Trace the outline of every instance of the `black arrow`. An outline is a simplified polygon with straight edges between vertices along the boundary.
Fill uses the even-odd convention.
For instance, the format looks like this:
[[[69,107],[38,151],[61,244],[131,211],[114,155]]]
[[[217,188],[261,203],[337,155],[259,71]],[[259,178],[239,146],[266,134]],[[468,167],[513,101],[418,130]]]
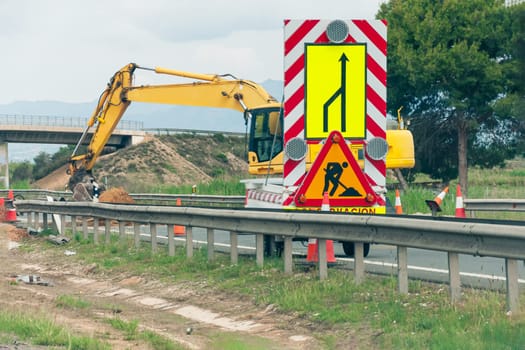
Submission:
[[[323,131],[328,133],[328,111],[329,107],[337,98],[341,98],[341,132],[346,132],[346,65],[349,60],[344,52],[339,59],[341,63],[341,82],[340,86],[328,100],[324,103],[323,108]]]

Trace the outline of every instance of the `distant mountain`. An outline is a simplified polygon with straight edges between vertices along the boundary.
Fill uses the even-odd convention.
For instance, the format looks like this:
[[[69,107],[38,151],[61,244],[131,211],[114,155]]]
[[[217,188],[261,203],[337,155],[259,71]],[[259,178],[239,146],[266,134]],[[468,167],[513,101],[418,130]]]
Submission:
[[[193,129],[235,132],[245,132],[245,127],[243,117],[239,112],[227,109],[195,107],[141,103],[132,103],[124,115],[123,120],[137,121],[142,122],[144,128],[170,128]],[[88,118],[95,108],[97,101],[81,103],[69,103],[57,101],[18,101],[10,104],[0,105],[0,114],[23,115],[78,117]],[[32,160],[39,152],[55,153],[60,145],[43,145],[9,144],[9,161],[17,161]],[[268,80],[260,84],[278,101],[282,101],[283,91],[283,81]]]

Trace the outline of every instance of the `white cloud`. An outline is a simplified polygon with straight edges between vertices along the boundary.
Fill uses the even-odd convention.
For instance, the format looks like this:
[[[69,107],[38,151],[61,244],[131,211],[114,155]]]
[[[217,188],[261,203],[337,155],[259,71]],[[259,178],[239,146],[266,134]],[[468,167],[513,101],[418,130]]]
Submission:
[[[162,66],[182,70],[214,74],[230,73],[242,78],[260,82],[267,79],[282,79],[283,53],[283,20],[299,18],[373,18],[382,1],[330,0],[272,0],[262,1],[246,0],[202,1],[184,0],[115,1],[95,0],[86,1],[64,0],[2,0],[0,4],[0,46],[2,50],[0,61],[0,104],[23,100],[55,100],[67,102],[83,102],[95,100],[113,73],[130,61],[146,66]],[[149,77],[146,83],[154,82],[156,78]]]

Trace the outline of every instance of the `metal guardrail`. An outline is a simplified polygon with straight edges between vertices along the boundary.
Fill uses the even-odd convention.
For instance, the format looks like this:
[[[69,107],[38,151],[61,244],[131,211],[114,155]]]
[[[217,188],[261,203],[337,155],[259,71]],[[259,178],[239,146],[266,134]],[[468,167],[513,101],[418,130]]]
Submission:
[[[131,193],[130,196],[139,204],[162,204],[167,205],[169,204],[176,205],[177,200],[181,199],[181,205],[188,206],[201,206],[205,204],[210,207],[244,207],[245,196],[206,195],[188,194],[167,194],[145,193]],[[32,189],[27,190],[15,190],[13,193],[16,200],[36,199],[45,200],[49,196],[58,201],[59,199],[72,200],[72,193],[68,191],[59,191]],[[0,190],[0,197],[7,197],[9,190]]]
[[[198,195],[192,194],[179,194],[133,193],[129,195],[139,203],[150,203],[154,204],[159,203],[175,203],[177,199],[181,199],[183,205],[197,205],[205,203],[213,204],[211,206],[220,205],[228,205],[238,207],[243,206],[245,197],[241,196]],[[466,211],[498,211],[521,212],[525,211],[525,199],[465,199],[463,203]],[[69,191],[56,191],[32,189],[26,190],[15,190],[15,197],[18,199],[45,199],[48,195],[56,199],[63,198],[70,200],[72,195]],[[0,190],[0,197],[7,197],[8,190]]]
[[[463,203],[466,211],[509,211],[525,212],[525,199],[465,199]]]
[[[363,242],[398,246],[398,279],[400,292],[408,293],[407,247],[448,252],[449,266],[449,279],[451,299],[456,302],[460,297],[459,253],[477,256],[503,257],[506,262],[507,307],[512,312],[519,312],[518,260],[525,259],[525,227],[517,225],[491,224],[426,218],[422,219],[384,216],[343,215],[326,212],[309,213],[305,212],[217,209],[181,207],[120,205],[86,202],[48,202],[33,200],[16,201],[17,209],[22,213],[51,213],[63,216],[61,223],[65,223],[65,216],[106,219],[106,238],[109,242],[110,228],[110,220],[116,220],[121,223],[148,224],[153,228],[151,235],[152,248],[157,243],[156,225],[184,225],[187,229],[187,253],[190,257],[193,248],[191,230],[192,226],[230,231],[235,238],[238,233],[249,233],[256,234],[256,259],[258,264],[263,264],[263,235],[274,235],[284,237],[284,268],[286,273],[292,273],[292,239],[298,237],[308,237],[317,238],[319,242],[319,273],[321,278],[325,278],[327,274],[324,244],[328,240],[349,241],[356,242],[354,272],[358,283],[364,276]],[[237,248],[232,245],[232,261]],[[173,235],[168,235],[168,241],[173,240]]]

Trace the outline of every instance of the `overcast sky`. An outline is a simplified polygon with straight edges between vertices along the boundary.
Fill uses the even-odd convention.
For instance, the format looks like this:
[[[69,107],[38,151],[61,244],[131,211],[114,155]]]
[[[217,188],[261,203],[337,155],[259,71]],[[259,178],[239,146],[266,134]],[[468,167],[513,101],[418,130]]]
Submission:
[[[374,19],[382,0],[196,0],[0,0],[0,105],[18,101],[37,101],[90,102],[96,100],[113,73],[130,62],[149,67],[159,66],[192,72],[216,74],[230,73],[240,78],[261,82],[267,79],[283,80],[283,19]],[[165,81],[141,73],[137,78],[136,83],[157,83]]]

